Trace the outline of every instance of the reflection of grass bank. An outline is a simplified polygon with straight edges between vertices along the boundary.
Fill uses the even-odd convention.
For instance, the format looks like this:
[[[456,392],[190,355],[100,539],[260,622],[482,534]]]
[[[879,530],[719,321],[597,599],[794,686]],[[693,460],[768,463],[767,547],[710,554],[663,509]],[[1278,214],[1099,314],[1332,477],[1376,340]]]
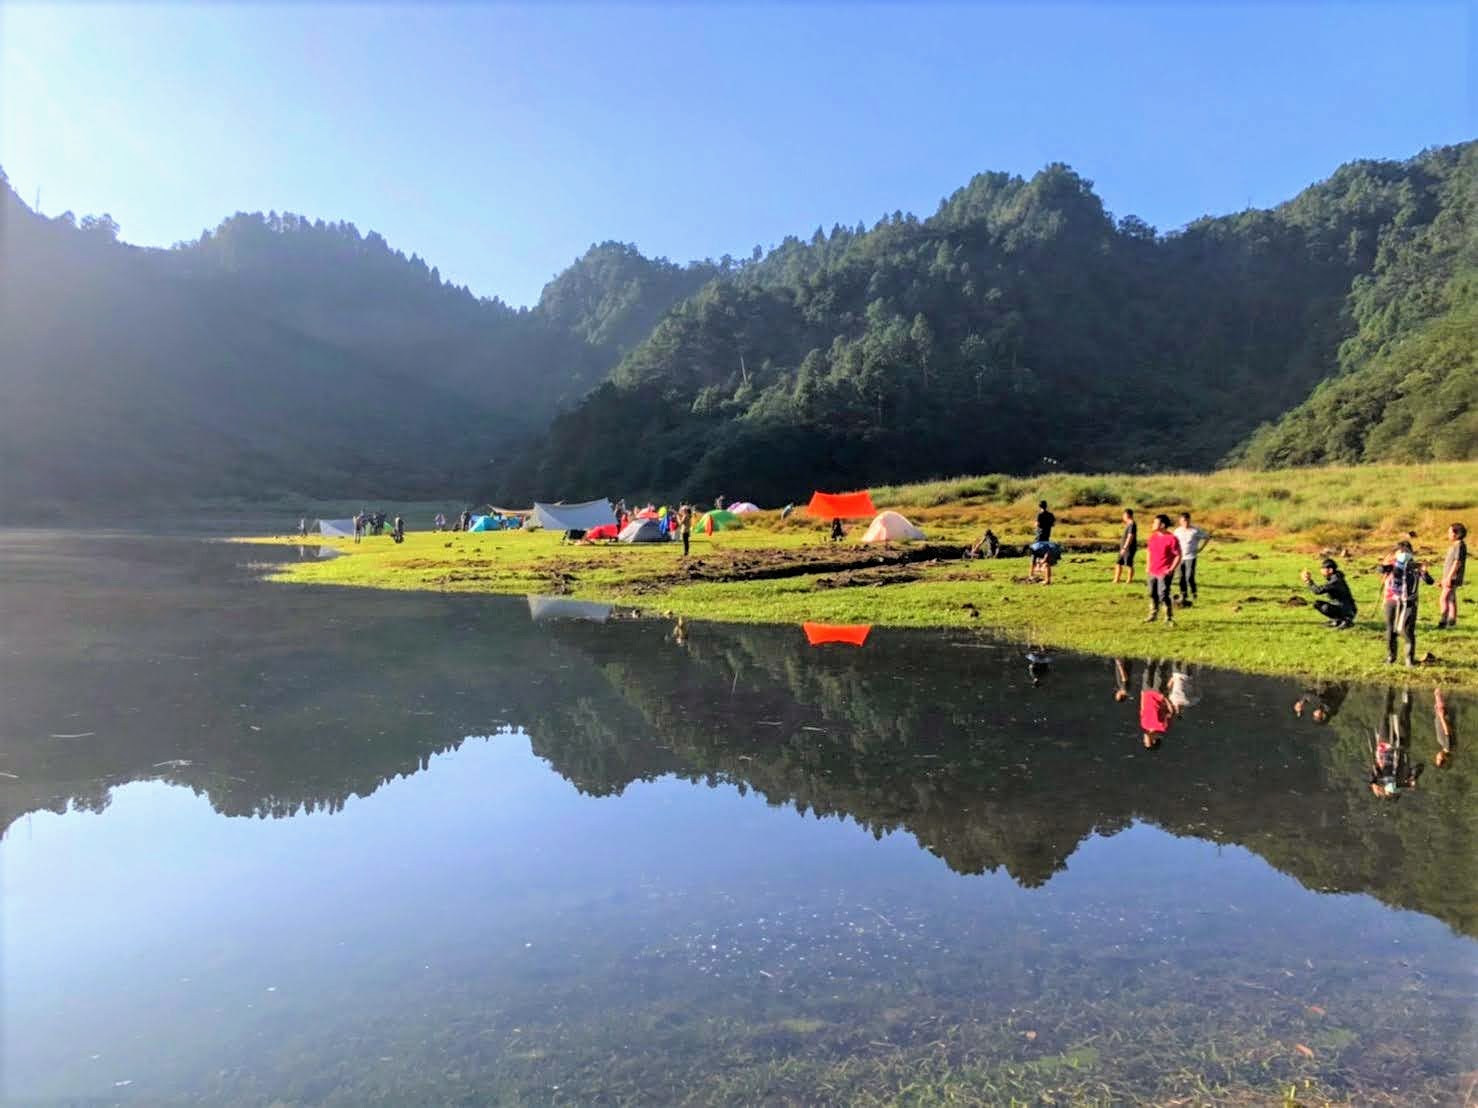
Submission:
[[[989,525],[1008,543],[1025,538],[1039,493],[1052,501],[1067,550],[1051,588],[1024,584],[1025,561],[963,562],[946,556],[930,563],[812,572],[799,559],[827,548],[819,522],[767,512],[739,530],[693,538],[694,575],[687,573],[676,546],[562,546],[554,535],[533,533],[447,534],[411,533],[399,547],[386,538],[332,543],[354,557],[287,565],[274,573],[278,580],[397,589],[517,593],[558,593],[731,622],[827,622],[990,629],[1040,643],[1107,655],[1164,654],[1254,672],[1374,680],[1389,677],[1379,627],[1377,557],[1412,530],[1420,557],[1439,560],[1451,518],[1478,523],[1478,463],[1198,476],[978,478],[878,492],[878,500],[901,507],[927,529],[932,542],[963,547]],[[1201,601],[1170,628],[1144,626],[1144,553],[1135,585],[1114,588],[1109,579],[1121,500],[1139,509],[1142,542],[1154,511],[1178,509],[1175,489],[1196,506],[1196,521],[1216,537],[1201,562]],[[1478,620],[1472,610],[1457,633],[1434,634],[1436,590],[1426,591],[1419,647],[1437,660],[1417,673],[1421,680],[1478,688]],[[1312,611],[1297,571],[1315,567],[1320,550],[1333,550],[1344,563],[1363,610],[1361,625],[1351,632],[1330,633]]]

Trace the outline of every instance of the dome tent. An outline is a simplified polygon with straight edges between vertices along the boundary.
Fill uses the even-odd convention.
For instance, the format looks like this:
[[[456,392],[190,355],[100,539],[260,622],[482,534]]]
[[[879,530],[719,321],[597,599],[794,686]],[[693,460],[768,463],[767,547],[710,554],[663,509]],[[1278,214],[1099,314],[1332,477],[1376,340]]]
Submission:
[[[739,515],[755,513],[762,510],[756,504],[746,501],[742,501],[729,506],[727,510],[734,514]]]
[[[924,533],[899,513],[889,510],[878,514],[861,540],[865,543],[900,541],[915,541],[922,540],[926,537]]]
[[[654,519],[639,519],[631,522],[621,531],[617,540],[624,543],[662,542],[667,540],[667,534],[661,525]]]
[[[716,509],[704,514],[698,522],[698,528],[706,534],[710,534],[716,530],[723,530],[736,526],[741,522],[739,517],[729,510],[723,509]]]

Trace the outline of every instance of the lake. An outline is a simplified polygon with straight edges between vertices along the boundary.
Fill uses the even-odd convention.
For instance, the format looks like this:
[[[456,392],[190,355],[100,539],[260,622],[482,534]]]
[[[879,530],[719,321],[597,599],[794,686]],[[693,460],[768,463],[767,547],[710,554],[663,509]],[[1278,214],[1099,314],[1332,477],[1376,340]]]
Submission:
[[[117,535],[0,533],[0,643],[5,675],[0,734],[0,1093],[9,1103],[284,1104],[830,1102],[1118,1103],[1144,1101],[1456,1104],[1472,1097],[1478,1053],[1478,761],[1463,732],[1478,705],[1438,690],[1301,685],[1144,658],[1105,660],[1060,654],[1033,668],[1018,647],[978,635],[872,630],[861,644],[811,644],[802,628],[677,624],[564,600],[377,593],[262,584],[259,563],[320,552]],[[1182,707],[1154,750],[1143,744],[1139,701],[1147,683]]]

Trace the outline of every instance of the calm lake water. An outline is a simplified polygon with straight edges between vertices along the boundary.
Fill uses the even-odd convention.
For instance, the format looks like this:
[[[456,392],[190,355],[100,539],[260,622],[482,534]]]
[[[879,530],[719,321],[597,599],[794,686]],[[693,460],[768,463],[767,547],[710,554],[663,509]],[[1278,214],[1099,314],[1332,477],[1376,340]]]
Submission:
[[[0,534],[0,828],[0,1095],[12,1103],[621,1103],[960,1100],[979,1103],[1262,1102],[1464,1104],[1478,1076],[1477,758],[1464,733],[1478,705],[1446,696],[1446,739],[1433,689],[1315,688],[1158,661],[1056,657],[1035,682],[1020,649],[961,634],[874,631],[863,646],[810,646],[800,628],[675,627],[576,604],[266,586],[251,563],[302,553],[190,541]],[[1142,746],[1137,702],[1146,679],[1186,703],[1158,750]],[[1377,738],[1389,738],[1398,789],[1377,797],[1370,788]],[[1333,710],[1323,726],[1291,709],[1307,693]]]

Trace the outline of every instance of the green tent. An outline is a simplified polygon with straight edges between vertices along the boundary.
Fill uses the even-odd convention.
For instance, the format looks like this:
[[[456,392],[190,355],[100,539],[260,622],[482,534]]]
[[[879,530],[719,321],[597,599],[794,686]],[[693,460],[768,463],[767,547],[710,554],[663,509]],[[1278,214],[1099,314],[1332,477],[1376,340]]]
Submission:
[[[741,525],[742,521],[739,516],[730,511],[723,509],[717,509],[707,513],[701,517],[698,523],[698,529],[707,534],[717,530],[730,529]]]

